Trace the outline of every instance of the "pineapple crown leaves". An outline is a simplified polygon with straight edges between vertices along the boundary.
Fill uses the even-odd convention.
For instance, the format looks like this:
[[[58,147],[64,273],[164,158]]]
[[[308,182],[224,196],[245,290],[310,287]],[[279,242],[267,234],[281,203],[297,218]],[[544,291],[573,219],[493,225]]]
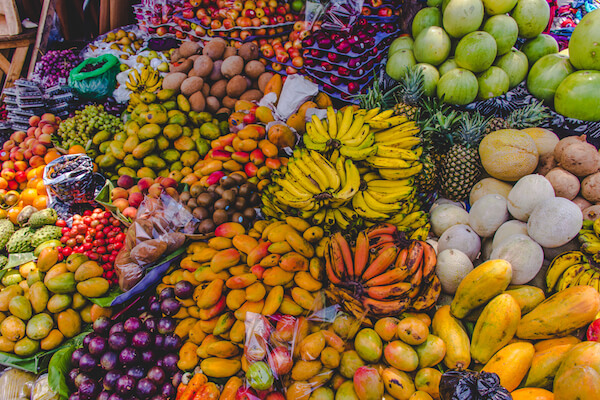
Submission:
[[[440,153],[446,153],[454,143],[454,132],[461,117],[461,113],[454,110],[447,112],[441,111],[436,112],[429,118],[425,122],[422,132],[422,138],[424,143],[429,143]]]
[[[551,117],[551,113],[547,107],[543,105],[542,101],[535,101],[521,108],[517,109],[510,113],[506,120],[506,125],[512,129],[523,129],[538,126]]]
[[[424,95],[424,90],[425,78],[423,70],[417,66],[413,66],[411,67],[406,67],[405,71],[402,78],[394,88],[384,95],[384,100],[389,101],[393,98],[396,103],[404,103],[417,106],[419,104]]]
[[[352,96],[352,98],[358,100],[361,108],[364,109],[373,109],[378,107],[382,110],[387,109],[392,107],[385,107],[385,104],[383,100],[383,91],[381,87],[381,83],[377,76],[377,72],[374,72],[374,79],[372,84],[365,94],[360,94]]]
[[[490,117],[485,118],[478,112],[470,113],[464,112],[461,116],[458,123],[459,127],[456,131],[453,140],[462,145],[468,148],[477,147],[485,135],[488,126],[492,118]]]

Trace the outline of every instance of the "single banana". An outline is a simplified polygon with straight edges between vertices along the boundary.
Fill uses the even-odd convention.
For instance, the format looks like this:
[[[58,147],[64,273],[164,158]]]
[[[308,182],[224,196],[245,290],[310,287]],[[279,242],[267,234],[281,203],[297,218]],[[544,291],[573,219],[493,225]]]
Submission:
[[[397,158],[409,161],[416,161],[420,158],[416,153],[410,150],[399,148],[387,146],[379,144],[378,146],[376,155],[378,156],[392,158]]]
[[[378,180],[380,180],[381,177],[380,176],[377,172],[369,172],[363,175],[362,176],[362,180],[363,180],[368,183],[371,182]]]
[[[352,124],[345,134],[340,140],[342,144],[351,146],[355,143],[358,144],[362,142],[366,136],[370,134],[370,129],[364,130],[365,127],[369,127],[364,122],[364,117],[359,116],[354,119]],[[360,139],[356,140],[357,136]]]
[[[392,191],[379,191],[368,188],[367,191],[370,195],[378,201],[387,204],[394,203],[408,199],[416,193],[416,188],[408,186],[403,186],[396,190]]]
[[[414,122],[410,121],[387,129],[374,131],[374,133],[378,142],[390,142],[399,141],[402,139],[407,139],[413,137],[419,133],[419,129]]]
[[[343,157],[338,157],[335,163],[335,168],[337,173],[340,178],[340,184],[341,186],[345,186],[347,181],[345,171],[345,158]]]
[[[382,111],[382,112],[374,116],[371,120],[374,121],[378,121],[387,119],[393,116],[394,112],[393,108],[388,110]]]
[[[379,172],[382,177],[389,180],[396,180],[408,178],[416,175],[422,171],[423,165],[419,163],[415,165],[412,165],[408,168],[394,168],[396,169],[385,168],[379,169]]]
[[[346,107],[343,113],[341,122],[338,126],[338,140],[342,141],[351,134],[350,128],[353,126],[355,121],[354,117],[354,113],[352,107]],[[364,121],[364,116],[358,116],[355,118],[360,118]],[[338,114],[342,114],[339,111]]]
[[[321,143],[313,141],[310,136],[309,136],[305,134],[303,137],[304,145],[309,149],[319,151],[324,151],[328,148],[326,143]]]
[[[294,159],[293,163],[298,166],[305,175],[311,177],[317,184],[322,193],[324,191],[328,188],[329,183],[327,178],[323,172],[319,169],[314,170],[314,165],[309,165],[306,161],[306,159],[310,159],[310,156],[304,152],[301,152],[304,154],[302,156]]]
[[[376,199],[367,191],[361,191],[366,204],[373,210],[388,214],[396,211],[400,210],[401,204],[397,202],[395,203],[385,203],[381,202]]]
[[[343,215],[339,209],[334,209],[333,212],[334,217],[337,225],[343,230],[347,230],[350,225],[351,222],[346,219]]]
[[[344,146],[340,148],[340,154],[353,160],[357,160],[358,161],[367,159],[375,155],[377,151],[377,145],[376,145],[362,149],[356,149],[358,148]]]
[[[378,221],[382,220],[386,220],[390,216],[388,214],[377,211],[372,209],[367,205],[363,196],[363,192],[359,191],[352,199],[352,203],[353,207],[357,214],[364,218]]]
[[[342,186],[338,192],[334,193],[334,197],[338,199],[344,200],[348,200],[358,192],[360,185],[360,174],[355,164],[350,160],[346,160],[344,164],[345,169],[346,183],[344,186]]]
[[[316,166],[321,169],[326,176],[329,182],[329,186],[333,191],[337,190],[340,186],[340,178],[336,171],[335,167],[324,157],[319,153],[315,151],[311,151],[310,155],[315,162]]]
[[[287,167],[288,171],[291,175],[298,183],[305,190],[314,195],[322,193],[319,188],[317,183],[311,178],[303,174],[299,167],[293,163],[289,163]]]
[[[402,186],[414,186],[414,178],[408,178],[400,180],[390,181],[392,180],[384,180],[379,178],[372,180],[368,181],[367,185],[369,189],[381,190],[388,189],[392,190]],[[365,176],[362,177],[365,178]]]
[[[392,158],[375,156],[366,157],[366,161],[371,165],[376,168],[389,169],[394,168],[392,169],[408,168],[411,166],[406,160]]]
[[[337,138],[338,132],[337,125],[336,112],[331,105],[330,107],[327,107],[327,119],[329,126],[329,137],[333,138],[333,139]]]
[[[320,135],[326,137],[330,138],[328,132],[323,124],[323,123],[314,113],[311,117],[311,121],[312,121],[314,127]]]
[[[328,208],[327,210],[326,208],[325,218],[324,222],[326,226],[331,226],[335,225],[336,222],[334,214],[334,209],[330,208]]]
[[[413,148],[421,143],[421,139],[418,137],[412,136],[404,138],[394,141],[377,141],[377,137],[375,135],[376,143],[384,145],[390,147],[409,150]]]
[[[312,217],[312,224],[315,225],[322,225],[324,221],[326,213],[326,209],[325,208],[321,208],[317,210],[317,211]]]
[[[367,111],[366,112],[364,115],[364,121],[367,122],[373,118],[378,115],[380,109],[377,107],[378,108],[371,109]],[[358,110],[361,111],[363,110]]]
[[[304,135],[304,137],[308,136],[314,143],[324,144],[328,142],[329,138],[320,134],[316,129],[311,121],[306,124],[306,132]]]
[[[359,218],[356,212],[350,208],[345,206],[340,206],[342,207],[337,208],[342,214],[345,218],[351,220],[351,221],[355,221]]]

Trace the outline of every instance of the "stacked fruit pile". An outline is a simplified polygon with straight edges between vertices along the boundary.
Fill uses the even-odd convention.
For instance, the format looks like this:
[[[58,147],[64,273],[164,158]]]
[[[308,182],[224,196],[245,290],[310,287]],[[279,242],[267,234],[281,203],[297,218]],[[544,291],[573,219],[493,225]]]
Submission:
[[[466,105],[477,99],[483,100],[502,95],[523,81],[534,58],[549,53],[558,52],[558,44],[548,35],[540,36],[548,24],[550,11],[548,3],[538,0],[521,0],[514,2],[491,4],[468,0],[455,2],[439,7],[429,7],[419,11],[413,22],[412,31],[414,41],[407,39],[390,48],[386,72],[395,80],[401,79],[405,69],[418,63],[426,74],[426,85],[435,88],[438,97],[449,104]],[[532,44],[526,44],[529,56],[513,47],[519,37],[530,40]]]
[[[292,32],[279,38],[275,38],[271,40],[265,39],[259,40],[261,55],[268,62],[271,69],[276,72],[284,70],[286,75],[290,75],[300,72],[304,72],[303,66],[305,61],[303,55],[303,45],[302,40],[320,28],[320,23],[316,23],[311,26],[307,21],[295,21]]]
[[[2,283],[5,287],[0,294],[0,311],[7,313],[0,324],[0,351],[12,353],[21,356],[30,356],[40,351],[47,351],[57,348],[64,340],[78,335],[82,330],[82,324],[92,322],[92,314],[97,314],[100,310],[97,306],[93,306],[88,299],[103,296],[109,289],[109,282],[100,276],[105,272],[97,263],[76,255],[66,258],[64,262],[58,262],[59,254],[57,246],[49,241],[38,245],[43,250],[36,252],[37,262],[28,262],[20,266],[18,270],[9,270],[2,279]]]
[[[226,41],[222,39],[212,39],[202,50],[198,44],[191,42],[186,42],[176,51],[171,56],[171,62],[170,73],[166,75],[162,87],[180,92],[189,99],[191,110],[198,112],[207,111],[214,114],[231,113],[238,99],[252,101],[261,100],[264,87],[272,74],[265,72],[265,67],[258,59],[259,53],[257,44],[247,42],[238,49],[234,47],[228,47]]]
[[[307,133],[303,136],[306,147],[313,150],[297,150],[287,165],[274,176],[272,185],[268,186],[263,196],[263,211],[266,215],[279,218],[295,211],[301,218],[312,218],[315,224],[325,223],[327,230],[345,230],[355,225],[360,227],[362,222],[359,217],[370,223],[388,221],[396,225],[413,237],[426,237],[428,230],[427,214],[419,211],[416,201],[413,177],[421,171],[419,138],[413,137],[418,131],[414,123],[408,122],[404,116],[393,116],[393,111],[389,110],[378,114],[378,109],[353,111],[350,107],[336,113],[330,106],[327,119],[322,121],[314,115],[306,127]]]
[[[146,196],[154,198],[159,198],[163,190],[170,196],[176,199],[180,196],[177,190],[177,181],[171,178],[157,177],[156,179],[147,177],[139,179],[136,183],[134,178],[127,175],[123,175],[116,182],[117,186],[113,188],[110,194],[110,199],[113,205],[118,208],[124,217],[135,220],[138,209]]]
[[[25,253],[34,251],[37,247],[47,241],[60,239],[61,235],[61,228],[53,225],[57,222],[58,217],[55,210],[50,208],[39,211],[30,205],[22,209],[17,217],[17,223],[15,224],[8,219],[2,219],[2,229],[0,242],[9,254],[14,253]]]

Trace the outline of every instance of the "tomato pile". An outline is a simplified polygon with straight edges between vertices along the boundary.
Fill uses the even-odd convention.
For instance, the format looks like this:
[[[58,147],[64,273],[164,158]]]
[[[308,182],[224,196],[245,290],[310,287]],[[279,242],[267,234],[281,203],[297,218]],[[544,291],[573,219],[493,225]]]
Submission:
[[[124,246],[126,235],[124,225],[109,212],[96,207],[96,209],[84,211],[83,215],[75,214],[70,229],[65,220],[57,220],[56,225],[62,228],[62,237],[60,241],[66,246],[59,249],[59,260],[61,261],[73,253],[80,253],[86,255],[90,260],[95,261],[104,269],[103,277],[113,285],[118,283],[118,279],[114,269],[114,263],[118,253]]]

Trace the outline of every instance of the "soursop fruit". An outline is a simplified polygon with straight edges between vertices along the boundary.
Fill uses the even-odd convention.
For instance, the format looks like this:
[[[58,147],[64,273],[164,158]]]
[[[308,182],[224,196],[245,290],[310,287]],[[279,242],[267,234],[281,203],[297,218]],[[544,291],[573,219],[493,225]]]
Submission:
[[[1,221],[0,219],[0,249],[4,249],[10,238],[14,233],[15,229],[14,225],[10,220],[6,219],[2,219]]]
[[[50,240],[59,240],[62,236],[62,228],[55,226],[51,225],[47,225],[38,229],[33,235],[31,239],[31,244],[34,248],[43,243]]]
[[[33,228],[38,228],[45,225],[54,225],[58,218],[57,212],[53,208],[49,208],[33,213],[30,217],[28,221],[29,226]]]
[[[8,258],[4,255],[0,255],[0,269],[7,265],[8,261]]]
[[[34,250],[34,248],[32,245],[31,240],[35,231],[35,230],[29,227],[25,227],[18,230],[12,235],[6,245],[6,249],[8,253],[17,253],[30,252]]]

